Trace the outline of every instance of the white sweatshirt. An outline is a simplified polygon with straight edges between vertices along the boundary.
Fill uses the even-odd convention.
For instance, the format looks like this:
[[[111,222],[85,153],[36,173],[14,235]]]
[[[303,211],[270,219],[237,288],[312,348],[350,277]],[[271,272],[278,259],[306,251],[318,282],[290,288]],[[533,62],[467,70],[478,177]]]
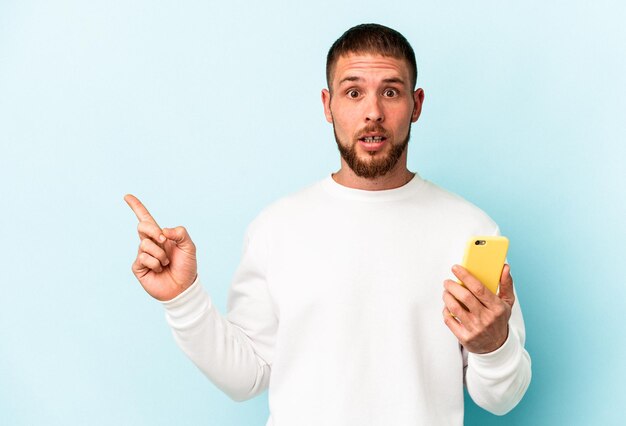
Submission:
[[[396,189],[380,191],[355,190],[339,185],[330,177],[267,208],[249,225],[242,260],[231,285],[227,316],[219,313],[198,281],[172,301],[165,302],[166,316],[179,346],[209,379],[236,401],[251,398],[269,387],[270,416],[267,426],[366,426],[463,425],[463,380],[474,402],[495,414],[505,414],[521,400],[531,378],[530,359],[524,348],[525,330],[519,305],[515,303],[509,325],[509,337],[502,347],[488,355],[467,354],[442,319],[443,280],[452,277],[450,267],[461,262],[466,241],[473,235],[498,235],[498,226],[477,207],[416,176],[408,184]]]

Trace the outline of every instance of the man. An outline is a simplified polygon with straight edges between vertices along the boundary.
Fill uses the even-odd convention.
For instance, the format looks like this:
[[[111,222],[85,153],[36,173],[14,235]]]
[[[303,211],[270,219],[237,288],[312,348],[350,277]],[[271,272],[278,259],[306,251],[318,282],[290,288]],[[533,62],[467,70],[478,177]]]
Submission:
[[[328,90],[321,91],[326,119],[332,123],[341,158],[340,170],[319,183],[269,206],[247,229],[243,258],[232,283],[226,318],[217,313],[197,276],[195,247],[184,227],[161,229],[140,202],[130,194],[125,199],[139,218],[140,250],[132,269],[146,291],[164,304],[177,344],[218,387],[236,400],[251,398],[269,387],[270,416],[268,426],[317,425],[459,425],[463,423],[463,383],[477,404],[499,415],[510,411],[522,397],[530,381],[530,359],[524,348],[524,324],[515,297],[508,265],[504,267],[497,297],[458,264],[466,241],[472,235],[498,235],[498,226],[478,208],[424,180],[407,169],[407,148],[411,125],[418,120],[424,99],[423,89],[415,89],[417,72],[413,50],[402,34],[377,24],[354,26],[332,45],[327,58]],[[451,271],[466,287],[448,279]]]

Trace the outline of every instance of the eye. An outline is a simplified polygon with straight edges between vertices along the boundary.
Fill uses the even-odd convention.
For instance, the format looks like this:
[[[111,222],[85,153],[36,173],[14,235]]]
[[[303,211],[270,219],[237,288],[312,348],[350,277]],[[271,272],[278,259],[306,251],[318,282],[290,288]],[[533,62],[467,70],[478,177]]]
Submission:
[[[384,92],[384,96],[387,97],[394,97],[398,96],[398,91],[395,89],[386,89]]]
[[[360,94],[357,90],[353,89],[352,89],[347,92],[348,97],[354,99],[358,98]]]

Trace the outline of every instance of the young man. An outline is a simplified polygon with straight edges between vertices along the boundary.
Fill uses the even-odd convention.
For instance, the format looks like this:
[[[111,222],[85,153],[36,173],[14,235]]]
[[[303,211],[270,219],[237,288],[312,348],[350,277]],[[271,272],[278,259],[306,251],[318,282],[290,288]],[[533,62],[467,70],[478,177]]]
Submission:
[[[341,169],[324,180],[265,209],[248,228],[243,257],[232,283],[226,317],[218,313],[197,278],[195,246],[184,228],[161,229],[140,202],[130,194],[125,199],[139,218],[140,249],[132,270],[147,292],[164,303],[167,318],[179,346],[218,387],[236,400],[251,398],[269,387],[270,416],[268,426],[317,425],[462,425],[464,382],[476,404],[497,414],[505,414],[520,401],[530,381],[530,359],[524,348],[524,327],[508,266],[504,268],[497,297],[455,262],[460,261],[466,240],[473,235],[498,235],[498,226],[478,208],[424,180],[407,169],[407,149],[411,125],[419,119],[424,97],[423,89],[416,89],[416,64],[412,48],[400,33],[377,24],[354,26],[332,45],[327,60],[328,90],[321,91],[325,114],[333,127],[341,158]],[[466,286],[447,279],[450,269]]]

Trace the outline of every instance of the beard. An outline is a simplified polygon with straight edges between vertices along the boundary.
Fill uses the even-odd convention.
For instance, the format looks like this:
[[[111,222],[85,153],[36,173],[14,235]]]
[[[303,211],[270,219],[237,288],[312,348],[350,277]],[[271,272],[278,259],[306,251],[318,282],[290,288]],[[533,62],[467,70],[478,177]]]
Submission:
[[[350,144],[344,144],[339,138],[333,124],[333,130],[338,149],[342,157],[352,171],[359,177],[369,179],[373,179],[380,176],[383,176],[393,169],[406,149],[410,138],[410,126],[406,137],[400,144],[391,144],[391,150],[379,158],[376,156],[377,152],[372,152],[367,160],[360,159],[356,149],[358,142],[358,137]],[[375,127],[364,129],[364,132],[373,131],[385,131],[380,125]]]

